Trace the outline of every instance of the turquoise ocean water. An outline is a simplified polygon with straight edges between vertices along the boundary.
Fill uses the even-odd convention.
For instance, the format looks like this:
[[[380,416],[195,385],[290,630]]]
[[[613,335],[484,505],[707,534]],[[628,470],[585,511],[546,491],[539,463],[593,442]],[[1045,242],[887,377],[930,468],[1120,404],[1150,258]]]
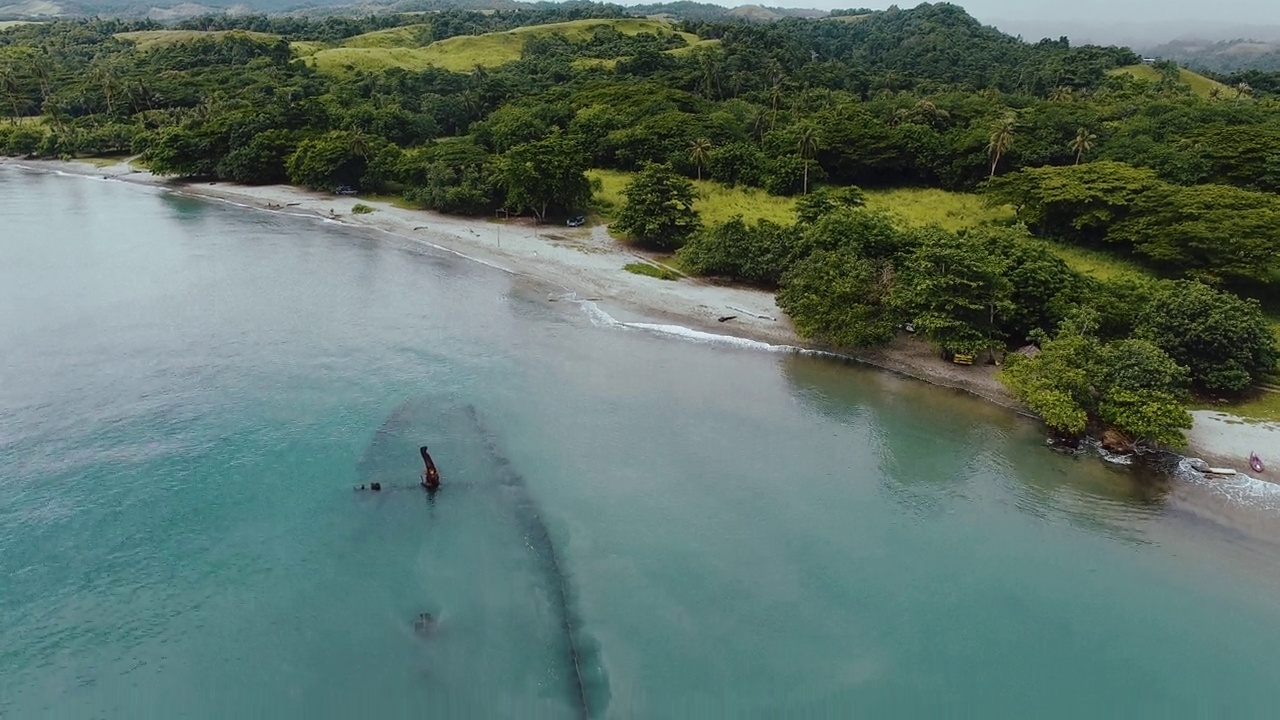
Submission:
[[[761,717],[1273,717],[1280,706],[1280,509],[1265,489],[1177,482],[1158,488],[1133,468],[1046,451],[1037,425],[962,395],[831,360],[616,325],[591,307],[547,298],[561,292],[403,239],[115,183],[0,166],[0,718],[455,717],[577,717],[644,718]],[[432,501],[416,488],[419,443],[431,445],[447,485]],[[379,496],[351,489],[373,477],[389,486]],[[431,634],[414,631],[419,612],[438,619]]]

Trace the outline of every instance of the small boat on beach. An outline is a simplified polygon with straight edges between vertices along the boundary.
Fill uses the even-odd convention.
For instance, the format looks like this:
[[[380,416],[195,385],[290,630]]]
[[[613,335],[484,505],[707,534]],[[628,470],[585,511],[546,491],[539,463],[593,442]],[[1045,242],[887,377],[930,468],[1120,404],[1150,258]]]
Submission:
[[[1228,468],[1216,468],[1210,467],[1203,470],[1207,474],[1229,476],[1237,474],[1236,470]]]

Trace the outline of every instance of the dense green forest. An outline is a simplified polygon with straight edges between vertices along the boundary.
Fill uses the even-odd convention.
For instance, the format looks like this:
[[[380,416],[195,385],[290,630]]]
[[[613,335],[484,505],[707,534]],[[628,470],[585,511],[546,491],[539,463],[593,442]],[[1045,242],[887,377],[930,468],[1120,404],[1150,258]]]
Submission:
[[[46,157],[139,154],[153,172],[166,175],[398,194],[418,206],[447,213],[489,215],[501,207],[546,221],[593,208],[592,169],[629,173],[630,184],[611,228],[631,243],[670,253],[685,271],[772,289],[801,332],[818,343],[849,348],[883,345],[907,327],[945,352],[990,355],[1034,344],[1038,353],[1010,353],[1000,375],[1010,389],[1064,436],[1109,429],[1126,444],[1179,445],[1191,398],[1240,398],[1276,369],[1277,346],[1263,309],[1275,307],[1280,270],[1280,109],[1271,75],[1194,80],[1170,62],[1145,67],[1128,48],[1072,46],[1064,39],[1026,43],[979,24],[956,5],[942,4],[766,23],[689,19],[678,25],[632,17],[618,6],[580,3],[484,13],[456,11],[362,17],[205,17],[171,26],[101,19],[20,25],[0,32],[0,106],[13,121],[0,127],[0,154]],[[957,230],[911,225],[866,207],[864,192],[896,186],[979,193],[1014,220]],[[789,222],[744,218],[704,224],[694,209],[694,178],[798,198]],[[1080,272],[1047,248],[1085,248],[1139,267],[1141,273],[1104,278]]]

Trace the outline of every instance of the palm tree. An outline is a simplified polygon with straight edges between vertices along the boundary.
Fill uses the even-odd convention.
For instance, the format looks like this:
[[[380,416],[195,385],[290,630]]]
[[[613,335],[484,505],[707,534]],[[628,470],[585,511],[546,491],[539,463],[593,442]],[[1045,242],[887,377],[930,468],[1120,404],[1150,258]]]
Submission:
[[[700,182],[702,178],[701,174],[703,166],[707,163],[712,146],[711,142],[705,138],[699,138],[690,145],[689,149],[690,157],[697,169],[697,177]]]
[[[1014,128],[1016,124],[1016,117],[1010,114],[998,121],[991,135],[987,150],[992,160],[990,175],[993,179],[998,163],[1002,156],[1012,148],[1014,139]]]
[[[809,164],[819,150],[820,140],[817,128],[811,123],[806,123],[801,126],[797,140],[797,148],[804,163],[803,194],[807,194]]]
[[[721,66],[721,59],[715,50],[704,50],[698,54],[701,75],[700,82],[702,86],[704,96],[711,99],[718,89],[720,84]]]
[[[1072,91],[1069,87],[1063,86],[1057,86],[1050,94],[1048,98],[1050,102],[1067,102],[1073,99],[1074,96]]]
[[[96,60],[90,71],[90,76],[93,81],[100,85],[106,105],[106,113],[108,117],[114,115],[114,101],[119,85],[114,66],[109,60]]]
[[[1236,101],[1238,102],[1242,96],[1249,95],[1252,93],[1252,88],[1247,83],[1242,81],[1234,87],[1236,94]]]
[[[729,83],[729,88],[733,98],[737,98],[740,94],[744,86],[746,79],[746,74],[739,72],[730,76]]]
[[[1214,100],[1219,100],[1221,93],[1221,87],[1216,85],[1209,88],[1208,95],[1209,99]]]
[[[778,107],[784,95],[784,89],[782,80],[776,80],[770,88],[770,99],[772,107],[772,117],[770,127],[771,130],[776,127],[776,122]]]
[[[1089,151],[1092,147],[1093,141],[1097,139],[1097,135],[1090,133],[1086,128],[1082,127],[1078,129],[1076,137],[1070,143],[1070,149],[1075,152],[1076,156],[1075,165],[1079,164],[1084,153]]]
[[[48,55],[43,53],[35,57],[31,65],[32,74],[36,78],[40,85],[42,101],[50,96],[50,88],[52,77],[53,68]]]
[[[480,115],[483,110],[480,95],[473,90],[468,90],[459,94],[458,99],[459,104],[464,113],[468,121]]]
[[[757,143],[762,143],[763,137],[767,133],[769,122],[769,111],[761,107],[756,107],[749,116],[749,124],[752,135],[756,138]]]
[[[363,130],[358,127],[353,127],[349,130],[348,143],[348,150],[350,154],[364,158],[368,156],[370,149],[369,141]]]
[[[22,92],[21,84],[15,71],[10,66],[0,66],[0,91],[4,92],[10,103],[13,113],[11,118],[14,125],[17,125],[22,114],[19,101],[19,97]]]

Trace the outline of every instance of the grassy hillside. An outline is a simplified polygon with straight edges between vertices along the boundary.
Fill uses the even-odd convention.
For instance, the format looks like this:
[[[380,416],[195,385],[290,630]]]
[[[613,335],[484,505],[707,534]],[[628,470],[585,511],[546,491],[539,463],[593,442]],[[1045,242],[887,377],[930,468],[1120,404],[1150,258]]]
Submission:
[[[232,35],[246,36],[259,40],[272,41],[280,39],[278,35],[251,31],[236,30],[224,31],[170,30],[152,30],[118,33],[115,37],[124,40],[133,42],[139,50],[146,50],[155,47],[204,38],[214,38]]]
[[[891,213],[904,224],[914,226],[935,224],[951,230],[1003,222],[1012,218],[1012,210],[1008,208],[989,208],[978,195],[925,188],[900,188],[867,191],[867,207]],[[700,195],[694,207],[701,214],[704,225],[711,225],[726,221],[739,214],[749,221],[767,219],[784,224],[794,222],[795,198],[772,196],[759,189],[739,186],[729,187],[710,180],[693,182]],[[595,196],[605,214],[622,205],[625,188],[633,173],[610,170],[591,170],[588,175],[601,181],[602,189]]]
[[[729,187],[713,181],[693,181],[700,197],[693,206],[700,214],[704,225],[711,225],[727,221],[737,214],[750,221],[765,219],[780,223],[794,222],[793,210],[795,202],[794,198],[772,196],[757,188]],[[595,201],[601,212],[606,215],[614,213],[624,203],[624,192],[634,173],[611,170],[592,170],[587,173],[591,178],[600,180],[602,187],[595,195]]]
[[[1212,88],[1216,87],[1226,95],[1227,87],[1221,83],[1181,67],[1179,72],[1181,82],[1189,86],[1196,95],[1208,99]],[[1160,72],[1155,68],[1147,65],[1137,64],[1114,69],[1108,72],[1115,74],[1126,74],[1139,79],[1155,82],[1160,80]]]
[[[621,33],[629,35],[664,32],[679,34],[690,46],[699,41],[694,34],[675,32],[673,25],[667,21],[641,18],[583,20],[523,27],[508,31],[469,36],[458,36],[428,44],[427,25],[413,25],[359,35],[344,41],[340,47],[317,49],[309,44],[295,43],[295,55],[308,58],[313,67],[325,72],[339,71],[348,65],[361,69],[372,70],[396,67],[412,70],[433,66],[457,72],[469,71],[478,66],[493,67],[519,59],[527,38],[556,34],[578,41],[588,39],[596,27],[612,27]]]
[[[344,71],[348,65],[360,70],[377,71],[397,67],[409,70],[421,70],[433,64],[426,53],[426,48],[334,48],[311,50],[310,54],[305,54],[297,46],[293,49],[296,55],[303,58],[313,67],[322,72],[334,73]]]
[[[1013,212],[1010,207],[992,208],[986,205],[984,199],[978,195],[927,188],[896,188],[885,190],[871,190],[866,192],[867,206],[872,209],[889,212],[907,224],[916,226],[937,225],[949,230],[956,230],[1012,220]]]
[[[720,45],[721,39],[707,39],[703,40],[689,41],[692,43],[683,48],[676,48],[665,52],[674,55],[684,55],[692,53],[696,48],[708,48]],[[684,32],[679,34],[686,35]]]
[[[25,24],[29,24],[30,21],[10,20],[5,21],[0,21],[0,31],[15,26]]]
[[[432,26],[424,23],[385,29],[354,36],[339,43],[339,47],[354,48],[401,48],[424,47],[432,42],[430,31]]]

